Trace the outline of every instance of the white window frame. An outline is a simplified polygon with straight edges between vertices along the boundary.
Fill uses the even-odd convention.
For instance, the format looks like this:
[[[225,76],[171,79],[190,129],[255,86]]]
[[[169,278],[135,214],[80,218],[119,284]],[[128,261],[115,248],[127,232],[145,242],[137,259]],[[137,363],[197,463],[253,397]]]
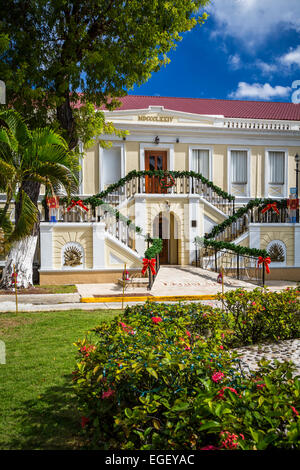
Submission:
[[[123,142],[112,142],[112,147],[120,147],[121,151],[121,178],[125,177],[126,161],[126,155],[125,146]],[[99,190],[100,192],[104,190],[104,185],[103,176],[104,172],[103,163],[103,153],[104,149],[99,145]]]
[[[285,198],[289,197],[288,196],[288,149],[284,148],[265,148],[265,196],[266,198],[270,197],[269,194],[269,181],[270,173],[269,156],[269,152],[282,152],[285,154],[284,163],[284,177],[283,192],[282,196],[278,196],[278,199]],[[276,197],[272,196],[272,198],[276,199]]]
[[[209,154],[209,173],[208,177],[209,181],[212,181],[213,175],[213,170],[212,166],[213,160],[212,155],[213,157],[213,147],[211,146],[204,146],[192,145],[194,146],[189,146],[189,171],[192,171],[192,160],[193,150],[208,150]]]
[[[248,198],[250,197],[251,179],[251,167],[250,169],[251,161],[251,148],[239,147],[228,147],[227,152],[227,177],[228,193],[231,194],[232,192],[232,187],[231,166],[231,152],[234,151],[242,151],[247,152],[247,178],[246,191],[245,195],[241,196],[235,196],[239,199]]]
[[[145,151],[152,150],[166,150],[167,152],[167,170],[170,171],[174,171],[174,145],[172,144],[166,144],[162,143],[158,144],[142,143],[140,145],[140,150],[139,161],[140,171],[145,171]]]

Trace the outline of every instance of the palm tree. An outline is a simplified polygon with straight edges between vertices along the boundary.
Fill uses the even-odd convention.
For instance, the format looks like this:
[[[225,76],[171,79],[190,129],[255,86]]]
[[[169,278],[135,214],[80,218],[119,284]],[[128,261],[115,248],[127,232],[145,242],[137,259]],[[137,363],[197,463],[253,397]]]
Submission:
[[[39,222],[38,199],[42,185],[53,194],[63,191],[69,195],[75,192],[77,188],[77,182],[75,174],[78,169],[78,160],[75,153],[69,151],[66,141],[58,134],[48,127],[30,131],[18,113],[12,110],[7,110],[0,113],[0,189],[5,187],[7,197],[5,206],[0,212],[0,226],[7,242],[11,243],[10,249],[4,269],[0,286],[8,289],[11,285],[14,264],[18,277],[18,286],[26,288],[32,285],[32,267],[39,231]],[[9,224],[9,206],[13,200],[15,204],[15,224],[13,230]]]

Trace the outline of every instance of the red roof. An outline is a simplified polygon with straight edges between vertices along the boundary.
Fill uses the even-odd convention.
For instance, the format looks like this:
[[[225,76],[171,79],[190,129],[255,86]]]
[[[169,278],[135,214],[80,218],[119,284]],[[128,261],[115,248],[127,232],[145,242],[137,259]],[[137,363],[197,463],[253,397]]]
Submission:
[[[276,120],[296,120],[300,121],[300,104],[285,102],[246,101],[217,99],[184,98],[174,97],[146,96],[132,95],[128,95],[119,99],[122,103],[120,110],[146,109],[150,106],[162,106],[166,109],[196,114],[207,115],[222,115],[227,118],[265,119]]]

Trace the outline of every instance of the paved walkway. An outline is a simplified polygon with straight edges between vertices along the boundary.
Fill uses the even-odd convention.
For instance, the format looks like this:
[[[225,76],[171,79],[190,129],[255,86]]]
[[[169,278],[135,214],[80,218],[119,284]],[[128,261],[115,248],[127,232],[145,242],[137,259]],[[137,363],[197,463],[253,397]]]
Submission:
[[[272,344],[267,344],[253,345],[236,349],[240,357],[242,370],[246,373],[250,370],[256,370],[258,367],[258,361],[264,358],[274,364],[274,360],[278,360],[279,362],[290,361],[295,364],[296,368],[294,375],[300,375],[300,339],[294,339],[290,340],[287,340]]]
[[[217,273],[190,266],[162,266],[157,276],[151,292],[147,291],[146,287],[134,287],[130,285],[125,288],[125,295],[129,296],[133,294],[142,296],[150,294],[154,296],[195,295],[214,295],[221,291],[222,287],[217,281]],[[87,304],[80,303],[80,297],[105,297],[120,296],[123,291],[122,285],[113,283],[101,284],[80,284],[76,285],[78,293],[70,294],[54,294],[18,295],[18,307],[19,311],[30,311],[35,312],[42,311],[78,309],[83,310],[112,309],[122,309],[122,300],[117,298],[115,302],[106,302]],[[258,286],[248,282],[237,280],[233,278],[225,277],[224,282],[224,290],[226,291],[240,287],[247,289],[252,289]],[[16,311],[15,301],[14,297],[10,295],[0,295],[0,312]],[[271,290],[279,290],[289,287],[295,287],[297,283],[282,281],[267,281],[267,287]],[[123,306],[134,305],[144,302],[137,302],[131,301],[127,303],[125,299]],[[200,301],[213,306],[217,305],[217,300],[205,301]]]

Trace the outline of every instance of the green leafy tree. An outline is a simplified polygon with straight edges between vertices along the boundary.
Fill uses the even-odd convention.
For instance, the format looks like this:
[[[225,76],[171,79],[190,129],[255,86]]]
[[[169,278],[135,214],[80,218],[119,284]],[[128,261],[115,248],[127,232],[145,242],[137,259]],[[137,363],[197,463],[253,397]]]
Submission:
[[[6,82],[8,104],[12,104],[26,119],[31,128],[51,124],[62,128],[70,149],[74,149],[80,138],[85,145],[96,133],[120,132],[105,122],[101,108],[104,104],[110,110],[119,104],[117,98],[123,96],[135,84],[139,85],[147,81],[151,75],[169,62],[168,52],[176,47],[176,43],[181,40],[181,33],[191,30],[198,23],[202,24],[208,15],[200,13],[201,8],[210,0],[91,0],[87,1],[73,0],[6,0],[5,5],[1,10],[0,32],[10,37],[10,48],[1,56],[0,67],[0,78]],[[95,113],[94,104],[99,112]],[[81,106],[73,106],[81,102]]]
[[[69,195],[77,191],[77,181],[75,175],[77,168],[77,159],[75,154],[69,150],[67,143],[61,136],[49,128],[36,129],[31,132],[18,113],[12,110],[0,111],[0,190],[6,190],[6,204],[0,211],[0,224],[2,236],[6,243],[12,243],[3,273],[2,282],[2,287],[10,287],[14,264],[18,275],[18,285],[25,288],[32,285],[32,266],[39,229],[39,220],[38,201],[41,185],[54,194],[63,191]],[[15,202],[15,224],[13,229],[9,219],[11,202]]]

